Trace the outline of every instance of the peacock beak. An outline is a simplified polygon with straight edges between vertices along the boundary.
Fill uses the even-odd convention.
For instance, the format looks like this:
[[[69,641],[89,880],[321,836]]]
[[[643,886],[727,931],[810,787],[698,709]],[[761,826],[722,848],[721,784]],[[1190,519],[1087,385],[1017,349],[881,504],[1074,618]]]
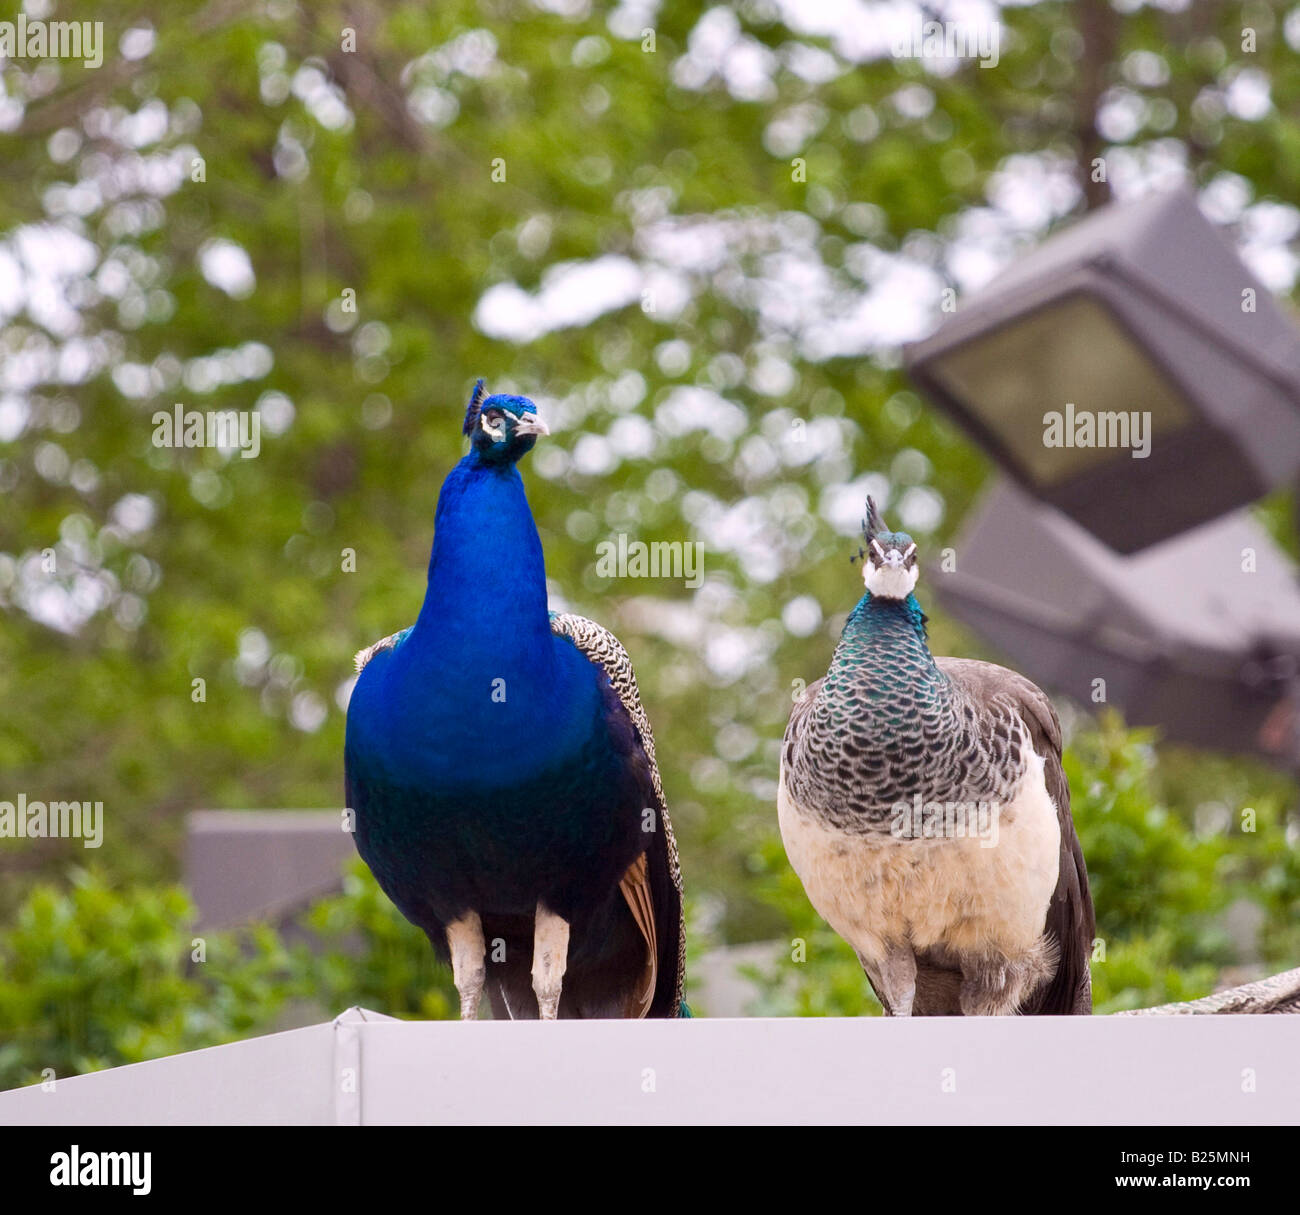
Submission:
[[[521,417],[515,427],[515,436],[546,436],[550,433],[549,429],[543,421],[535,415]]]

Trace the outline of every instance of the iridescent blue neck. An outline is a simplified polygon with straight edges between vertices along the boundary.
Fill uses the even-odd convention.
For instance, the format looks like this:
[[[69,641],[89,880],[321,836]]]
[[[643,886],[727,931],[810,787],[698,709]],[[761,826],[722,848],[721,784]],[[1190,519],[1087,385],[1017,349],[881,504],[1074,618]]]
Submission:
[[[419,642],[426,636],[459,649],[468,658],[476,654],[499,661],[505,650],[537,658],[550,644],[544,557],[518,467],[487,465],[471,452],[449,473],[439,497],[426,594],[412,640]]]
[[[448,475],[439,498],[426,596],[414,629],[397,652],[384,694],[386,709],[400,719],[419,720],[424,728],[410,736],[401,753],[402,772],[429,780],[507,783],[531,775],[576,753],[592,733],[600,696],[592,667],[570,643],[558,645],[550,626],[542,549],[517,467],[485,465],[471,452]]]

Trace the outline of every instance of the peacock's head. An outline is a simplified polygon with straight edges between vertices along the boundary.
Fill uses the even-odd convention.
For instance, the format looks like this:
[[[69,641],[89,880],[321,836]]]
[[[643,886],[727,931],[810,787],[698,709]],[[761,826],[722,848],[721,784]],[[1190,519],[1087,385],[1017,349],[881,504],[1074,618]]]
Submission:
[[[537,415],[536,406],[531,400],[521,396],[501,394],[485,397],[484,380],[478,379],[466,412],[463,433],[470,436],[472,449],[484,463],[504,465],[513,464],[532,448],[538,436],[548,435],[549,430]]]
[[[863,534],[867,544],[851,560],[863,559],[863,579],[867,590],[874,598],[905,600],[916,586],[919,574],[916,543],[905,533],[889,531],[880,516],[873,498],[869,496],[867,500],[867,515],[863,522]]]

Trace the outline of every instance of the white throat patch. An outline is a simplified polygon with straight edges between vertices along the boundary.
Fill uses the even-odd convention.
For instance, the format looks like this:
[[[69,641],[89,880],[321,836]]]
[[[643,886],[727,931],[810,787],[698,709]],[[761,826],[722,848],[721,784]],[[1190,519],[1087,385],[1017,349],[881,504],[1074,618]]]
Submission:
[[[910,568],[887,565],[876,567],[868,560],[863,561],[863,578],[866,589],[875,597],[903,600],[914,590],[918,580],[919,569],[915,564]]]

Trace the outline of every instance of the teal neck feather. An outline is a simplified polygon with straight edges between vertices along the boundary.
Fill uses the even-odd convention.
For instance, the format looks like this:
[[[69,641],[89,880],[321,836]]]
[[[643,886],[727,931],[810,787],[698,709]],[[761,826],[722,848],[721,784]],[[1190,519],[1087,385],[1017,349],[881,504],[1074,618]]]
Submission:
[[[864,595],[848,618],[828,676],[828,684],[839,667],[848,672],[859,669],[871,659],[871,665],[877,665],[882,654],[919,679],[936,678],[938,672],[929,650],[925,615],[914,593],[902,600],[873,597],[869,592]]]
[[[879,598],[866,593],[849,616],[822,689],[821,700],[833,729],[847,729],[853,734],[892,738],[914,734],[919,728],[918,711],[937,706],[946,698],[946,681],[936,666],[927,643],[924,612],[913,594],[902,600]]]

